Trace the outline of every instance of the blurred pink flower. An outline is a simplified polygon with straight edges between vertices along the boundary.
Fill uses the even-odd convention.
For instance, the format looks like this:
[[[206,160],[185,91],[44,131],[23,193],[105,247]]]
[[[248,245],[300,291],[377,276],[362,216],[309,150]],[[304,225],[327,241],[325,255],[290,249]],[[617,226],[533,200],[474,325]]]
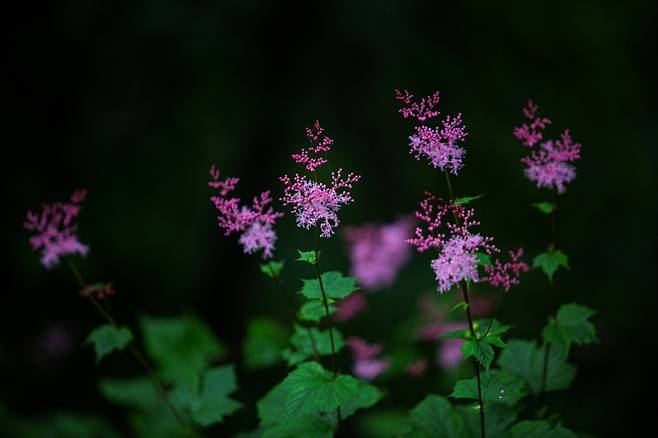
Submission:
[[[377,358],[384,347],[379,343],[369,344],[365,340],[355,337],[350,337],[347,342],[348,346],[352,352],[354,360],[353,372],[355,376],[359,377],[366,380],[372,380],[387,369],[390,365],[390,360],[387,358]]]
[[[208,185],[218,191],[218,194],[211,197],[211,201],[215,206],[218,212],[218,227],[224,231],[225,237],[237,232],[241,234],[239,241],[245,253],[251,254],[259,250],[263,250],[263,259],[272,257],[277,237],[273,227],[277,219],[281,217],[283,213],[275,212],[270,205],[272,201],[269,191],[262,192],[259,196],[254,197],[251,206],[240,205],[240,198],[234,197],[228,197],[229,193],[234,190],[240,178],[227,178],[221,181],[218,169],[213,165],[210,170],[211,180]]]
[[[446,339],[442,341],[437,353],[437,362],[442,368],[449,369],[457,366],[463,361],[463,355],[461,348],[464,342],[464,339]]]
[[[419,378],[425,375],[427,370],[428,362],[426,359],[419,359],[409,364],[406,369],[407,374],[414,378]]]
[[[338,302],[336,311],[334,314],[334,319],[339,322],[344,322],[363,312],[367,306],[367,300],[363,293],[354,292],[346,298]]]
[[[346,227],[344,237],[348,244],[351,263],[351,273],[357,277],[359,285],[371,291],[391,286],[400,270],[410,258],[411,252],[405,240],[411,237],[414,222],[412,218],[406,217],[389,224],[381,225],[365,225],[358,227]]]
[[[471,293],[469,301],[469,307],[473,316],[476,317],[482,317],[491,314],[496,303],[498,298],[498,294],[489,294],[484,296],[479,294]]]
[[[28,210],[24,228],[34,233],[29,240],[31,247],[36,251],[41,251],[41,262],[48,270],[60,262],[60,257],[76,254],[85,256],[90,248],[79,241],[77,235],[77,225],[72,223],[80,211],[80,206],[86,197],[86,190],[75,191],[71,196],[70,202],[57,202],[50,204],[42,204],[40,212],[36,213]]]
[[[74,348],[74,341],[70,329],[64,324],[58,323],[49,326],[41,333],[36,342],[34,354],[36,360],[44,361],[53,360],[60,360],[72,352]]]

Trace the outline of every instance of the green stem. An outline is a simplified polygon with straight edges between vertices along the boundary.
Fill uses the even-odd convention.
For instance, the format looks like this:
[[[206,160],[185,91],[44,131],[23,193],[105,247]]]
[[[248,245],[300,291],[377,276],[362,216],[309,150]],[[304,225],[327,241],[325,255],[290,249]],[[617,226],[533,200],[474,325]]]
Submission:
[[[544,404],[544,399],[546,390],[550,349],[550,344],[546,343],[544,352],[541,381],[539,396],[539,402],[540,406]],[[548,249],[552,251],[556,248],[556,240],[557,236],[556,225],[556,213],[557,205],[555,195],[553,191],[550,191],[550,200],[553,208],[550,214],[551,228],[551,240],[548,245]],[[554,286],[554,278],[550,285]]]
[[[153,386],[167,407],[185,432],[185,436],[193,436],[191,429],[182,416],[170,401],[160,381],[157,377],[141,352],[133,344],[129,344],[129,350],[133,356],[144,370],[148,376]],[[116,321],[107,308],[104,308],[94,296],[91,292],[87,297],[92,305],[113,328],[117,328]],[[83,289],[87,286],[81,274],[76,265],[71,258],[67,258],[67,262],[81,289]]]
[[[477,382],[478,394],[479,412],[481,435],[482,438],[486,437],[484,404],[482,398],[481,381],[480,368],[477,361],[473,357],[474,370]],[[460,283],[465,303],[467,304],[465,311],[466,313],[471,335],[478,342],[480,342],[476,335],[475,329],[470,309],[470,304],[468,288],[466,281],[462,280]]]
[[[320,263],[319,238],[319,231],[316,227],[315,259],[316,275],[319,283],[328,324],[332,357],[332,369],[333,375],[335,378],[337,374],[336,361],[335,346],[333,332],[333,324],[329,309],[327,296],[324,287],[321,274]]]
[[[482,397],[481,380],[480,368],[477,361],[474,357],[473,360],[474,370],[476,378],[478,391],[479,414],[480,422],[481,437],[486,438],[485,419],[484,405]],[[471,335],[478,343],[479,341],[476,334],[470,307],[470,303],[468,286],[465,280],[461,280],[460,285],[466,306],[465,310]],[[450,178],[447,169],[444,173],[451,202],[454,202],[454,194]],[[459,219],[453,211],[454,218],[459,226]],[[487,333],[491,326],[491,321],[489,327]]]
[[[451,201],[454,201],[454,196],[451,181],[447,170],[444,170],[444,174],[446,179],[447,184],[450,198]]]
[[[556,211],[557,207],[554,191],[550,191],[550,198],[553,208],[550,214],[551,228],[551,240],[548,245],[550,250],[554,250],[557,244],[556,217]]]
[[[332,357],[332,371],[334,380],[337,376],[336,357],[333,330],[333,322],[330,314],[327,296],[324,287],[321,274],[320,261],[319,238],[319,229],[316,225],[315,236],[315,264],[317,277],[322,295],[325,312],[328,324]],[[337,423],[340,424],[341,420],[341,411],[339,406],[336,410],[337,418]]]
[[[274,271],[268,262],[266,266],[272,278],[274,278],[280,292],[285,298],[290,307],[294,314],[296,306],[288,290],[283,283],[278,273]],[[314,335],[309,327],[305,327],[310,340],[312,349],[313,357],[316,362],[320,362],[320,359]]]

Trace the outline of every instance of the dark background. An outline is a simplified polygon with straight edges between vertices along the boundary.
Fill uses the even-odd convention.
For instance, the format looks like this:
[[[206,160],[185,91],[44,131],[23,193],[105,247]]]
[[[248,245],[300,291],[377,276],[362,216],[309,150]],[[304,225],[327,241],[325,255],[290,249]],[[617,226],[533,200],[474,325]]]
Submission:
[[[296,170],[288,155],[304,143],[303,128],[319,118],[335,142],[330,163],[364,174],[354,192],[357,202],[340,213],[344,224],[384,221],[414,210],[424,190],[445,191],[442,175],[408,155],[407,139],[412,125],[398,116],[391,90],[406,87],[421,96],[439,88],[443,114],[462,112],[468,131],[466,167],[454,181],[458,194],[487,193],[477,204],[483,232],[494,235],[502,248],[523,245],[531,255],[542,250],[548,237],[548,222],[527,204],[548,198],[523,177],[519,159],[525,151],[510,133],[521,121],[520,107],[531,97],[554,122],[554,135],[567,126],[583,147],[578,176],[558,202],[558,244],[570,257],[571,271],[560,271],[553,289],[536,270],[506,296],[498,317],[517,326],[513,336],[534,337],[561,302],[574,301],[595,307],[601,345],[576,350],[573,360],[581,367],[571,392],[554,396],[568,426],[603,436],[630,436],[655,419],[648,413],[655,388],[655,354],[656,264],[655,202],[656,128],[656,10],[654,1],[449,2],[311,2],[286,6],[280,1],[157,1],[109,2],[88,0],[30,4],[6,14],[5,119],[2,226],[6,233],[8,257],[0,319],[0,403],[23,416],[59,410],[118,414],[96,393],[95,378],[136,371],[128,358],[93,367],[93,351],[77,347],[99,319],[76,294],[74,282],[65,269],[43,270],[21,227],[26,209],[67,197],[74,188],[86,187],[90,194],[79,219],[81,240],[92,247],[81,266],[87,278],[114,281],[118,291],[112,306],[123,321],[132,322],[138,314],[173,315],[192,310],[208,322],[237,358],[248,317],[272,313],[280,304],[267,280],[258,273],[257,258],[242,255],[233,238],[224,238],[217,228],[206,182],[208,165],[216,162],[224,175],[241,176],[240,193],[244,198],[269,187],[280,196],[279,175]],[[426,256],[416,256],[393,289],[383,294],[369,316],[348,330],[375,339],[391,337],[391,327],[415,309],[415,297],[435,286]],[[284,374],[239,374],[241,400],[250,406],[227,425],[243,431],[255,422],[254,402]],[[45,361],[35,345],[51,324],[63,325],[74,335],[75,351],[63,359]],[[281,221],[278,257],[292,259],[295,249],[311,247],[311,233],[296,229],[290,214]],[[348,269],[340,236],[323,243],[327,268]],[[294,266],[284,277],[291,284],[308,271]],[[412,407],[422,396],[424,387],[402,404]]]

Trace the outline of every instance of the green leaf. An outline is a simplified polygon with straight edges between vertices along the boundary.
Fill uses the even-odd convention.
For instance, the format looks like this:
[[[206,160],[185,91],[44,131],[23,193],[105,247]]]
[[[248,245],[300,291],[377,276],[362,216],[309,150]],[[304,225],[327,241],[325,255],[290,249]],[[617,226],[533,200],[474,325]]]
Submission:
[[[511,438],[524,438],[528,437],[539,438],[577,438],[577,435],[569,430],[559,425],[554,426],[545,421],[522,421],[511,428],[508,436]]]
[[[532,269],[541,268],[551,282],[553,281],[553,276],[557,269],[562,266],[566,269],[569,269],[568,258],[566,254],[559,250],[550,251],[542,253],[533,258]]]
[[[535,341],[511,340],[498,361],[499,366],[505,371],[521,378],[525,381],[533,394],[537,394],[541,391],[544,362],[545,346],[539,348]],[[576,366],[567,363],[566,350],[553,348],[549,350],[547,368],[546,391],[562,390],[568,388],[576,373]]]
[[[274,278],[278,277],[283,269],[284,265],[284,261],[269,261],[268,263],[262,264],[260,266],[261,271],[270,278]]]
[[[306,436],[322,438],[333,436],[333,430],[334,426],[331,420],[324,416],[314,415],[306,415],[296,418],[283,420],[285,409],[285,402],[287,398],[288,390],[280,384],[271,389],[262,399],[257,402],[257,409],[262,431],[261,438],[267,437],[284,438],[302,436]]]
[[[281,361],[281,351],[286,347],[289,337],[289,332],[283,325],[276,321],[269,318],[256,318],[248,322],[247,329],[247,333],[243,348],[244,356],[244,363],[246,368],[251,370],[269,367]]]
[[[523,381],[517,377],[500,371],[490,371],[481,374],[481,381],[482,397],[484,402],[488,402],[501,403],[509,405],[513,405],[526,395]],[[478,399],[478,390],[476,377],[470,379],[457,381],[451,397],[455,398]]]
[[[475,254],[477,261],[478,265],[483,266],[487,266],[492,265],[491,257],[488,254],[480,252],[478,252]]]
[[[489,404],[485,410],[485,429],[487,438],[500,438],[504,437],[507,430],[514,422],[518,416],[519,408],[498,404]],[[457,412],[461,415],[465,430],[464,436],[471,438],[480,438],[481,436],[479,407],[467,406],[460,405],[456,407]]]
[[[96,355],[96,363],[98,363],[108,354],[116,350],[123,350],[134,339],[131,330],[126,327],[115,327],[109,324],[105,324],[93,330],[86,339],[85,344],[92,344],[94,347]]]
[[[461,349],[465,359],[472,356],[487,370],[489,370],[490,365],[493,360],[494,354],[493,348],[486,342],[475,340],[468,340],[462,345]]]
[[[120,379],[104,379],[99,382],[99,390],[105,399],[113,403],[138,410],[149,411],[155,406],[162,402],[159,398],[157,393],[151,381],[144,376],[143,378]]]
[[[321,356],[331,354],[331,338],[328,330],[322,332],[316,328],[307,328],[295,325],[293,334],[290,340],[291,347],[282,351],[282,357],[287,360],[288,365],[295,365],[313,357],[314,347],[316,352]],[[338,352],[344,347],[345,343],[341,333],[335,328],[333,328],[334,343],[335,351]]]
[[[301,307],[298,315],[301,320],[319,322],[322,318],[326,316],[326,310],[322,299],[311,299],[304,303]],[[330,315],[336,311],[336,307],[330,304],[328,306]]]
[[[259,438],[293,438],[297,437],[320,438],[332,438],[334,435],[334,426],[328,420],[318,416],[311,416],[309,415],[273,425],[269,428],[265,428]]]
[[[299,256],[297,260],[298,261],[306,262],[310,264],[315,265],[317,262],[317,255],[315,251],[302,251],[298,250]]]
[[[145,317],[141,318],[141,322],[146,350],[156,363],[158,372],[163,379],[170,382],[184,380],[191,380],[197,378],[210,362],[220,358],[224,352],[224,347],[214,336],[211,330],[204,322],[193,316],[187,316],[168,318],[157,318]]]
[[[382,392],[374,386],[362,380],[357,379],[358,385],[357,395],[341,405],[341,417],[343,420],[353,415],[357,410],[368,408],[376,404],[383,396]],[[337,424],[336,412],[333,411],[327,414],[327,417],[333,420]]]
[[[468,305],[465,301],[462,300],[451,308],[451,312],[455,311],[456,310],[462,309],[466,310],[469,306]]]
[[[461,418],[447,399],[436,395],[429,395],[410,411],[409,419],[412,427],[411,431],[407,436],[410,438],[459,438],[464,436],[463,425]]]
[[[355,277],[344,277],[340,272],[334,271],[330,271],[322,274],[321,277],[325,293],[328,298],[341,299],[346,297],[356,290],[357,290]],[[302,294],[307,298],[316,299],[322,299],[322,293],[318,279],[306,279],[300,292]]]
[[[540,203],[536,203],[530,204],[533,206],[543,213],[548,214],[552,213],[556,209],[556,205],[552,203],[548,202],[538,202]]]
[[[454,204],[457,205],[462,205],[467,204],[475,200],[482,198],[485,194],[478,194],[480,195],[473,196],[459,197],[455,199]]]
[[[485,339],[489,337],[496,336],[500,336],[508,332],[512,327],[511,325],[507,325],[502,323],[496,319],[491,320],[480,320],[476,321],[475,325],[476,325],[475,329],[476,335],[479,339]]]
[[[319,364],[315,362],[308,362],[301,365],[290,373],[273,391],[279,391],[278,397],[283,400],[283,407],[276,409],[280,422],[309,415],[324,415],[331,414],[338,408],[359,397],[365,383],[345,374],[334,377],[330,371],[326,370]],[[271,411],[264,416],[268,417]]]
[[[233,413],[241,407],[240,403],[228,397],[230,393],[234,392],[237,388],[233,365],[211,368],[204,374],[200,385],[189,382],[176,385],[171,395],[172,403],[185,412],[189,412],[193,420],[200,425],[206,427],[223,421],[224,417]]]
[[[547,326],[543,329],[542,334],[545,341],[552,343],[566,350],[570,348],[571,344],[584,345],[598,342],[595,327],[588,319],[597,312],[588,307],[574,303],[570,303],[561,306],[557,313],[556,318],[551,320]]]
[[[356,425],[356,436],[372,438],[395,438],[403,436],[411,432],[411,425],[409,421],[407,412],[399,409],[385,409],[373,412],[369,411],[360,416]]]
[[[148,378],[119,379],[104,379],[99,382],[99,390],[108,401],[131,409],[130,422],[137,437],[147,438],[153,436],[168,438],[176,438],[181,436],[182,430],[180,425],[168,409]]]

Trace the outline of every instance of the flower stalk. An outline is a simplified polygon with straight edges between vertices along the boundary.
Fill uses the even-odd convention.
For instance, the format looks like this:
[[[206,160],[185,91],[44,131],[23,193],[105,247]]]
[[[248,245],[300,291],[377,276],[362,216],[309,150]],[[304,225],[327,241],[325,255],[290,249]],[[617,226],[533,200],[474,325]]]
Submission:
[[[129,350],[148,376],[154,388],[173,416],[183,429],[186,436],[193,436],[192,430],[180,413],[170,401],[163,386],[146,359],[139,349],[131,343],[128,347]],[[92,305],[111,326],[116,329],[118,326],[115,319],[106,307],[105,309],[94,296],[92,293],[86,295]],[[75,263],[70,257],[66,257],[67,263],[81,289],[86,289],[87,285]]]

